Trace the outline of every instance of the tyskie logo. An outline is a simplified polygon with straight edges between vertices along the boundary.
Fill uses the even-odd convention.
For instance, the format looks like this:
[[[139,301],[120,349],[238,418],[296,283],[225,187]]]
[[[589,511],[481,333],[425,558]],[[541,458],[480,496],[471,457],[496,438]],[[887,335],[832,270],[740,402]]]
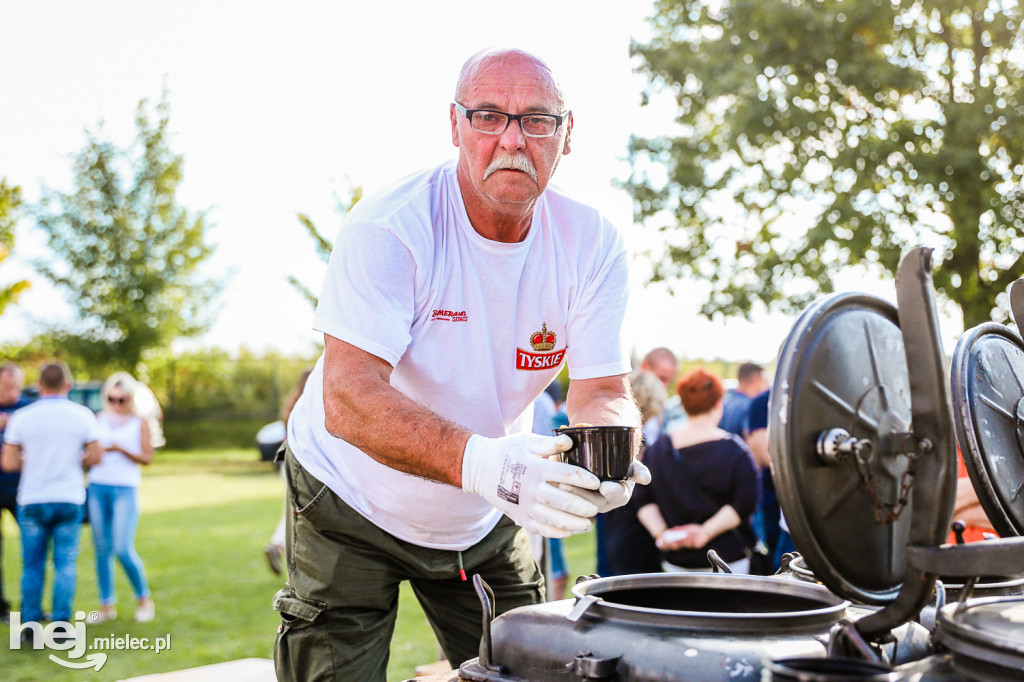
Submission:
[[[560,365],[566,352],[566,348],[555,351],[557,336],[554,332],[547,329],[546,322],[542,324],[541,330],[531,334],[528,341],[535,352],[531,352],[517,347],[516,366],[518,370],[534,371],[554,368]]]

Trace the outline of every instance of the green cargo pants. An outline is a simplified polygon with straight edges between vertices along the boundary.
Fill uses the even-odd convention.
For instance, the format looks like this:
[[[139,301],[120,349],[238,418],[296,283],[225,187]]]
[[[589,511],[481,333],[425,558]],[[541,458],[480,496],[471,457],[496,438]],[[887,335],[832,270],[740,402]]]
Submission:
[[[325,680],[368,682],[385,679],[401,581],[409,581],[446,656],[454,667],[478,655],[482,624],[482,608],[470,581],[463,581],[459,572],[459,552],[424,548],[393,537],[351,508],[327,487],[302,468],[290,450],[285,448],[287,491],[287,586],[276,594],[273,607],[282,615],[275,646],[275,663],[278,679],[311,682]],[[482,541],[460,553],[468,577],[479,573],[494,590],[497,613],[543,601],[543,576],[534,558],[526,533],[505,516]]]

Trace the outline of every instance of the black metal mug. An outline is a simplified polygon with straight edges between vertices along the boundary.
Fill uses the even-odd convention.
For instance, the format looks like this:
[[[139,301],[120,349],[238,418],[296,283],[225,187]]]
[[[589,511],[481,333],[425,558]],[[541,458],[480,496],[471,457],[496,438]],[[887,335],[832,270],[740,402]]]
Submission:
[[[556,435],[568,435],[573,441],[573,447],[560,455],[561,461],[583,468],[597,475],[601,481],[625,480],[636,449],[637,439],[641,438],[640,428],[631,426],[576,426],[560,428],[552,431]]]

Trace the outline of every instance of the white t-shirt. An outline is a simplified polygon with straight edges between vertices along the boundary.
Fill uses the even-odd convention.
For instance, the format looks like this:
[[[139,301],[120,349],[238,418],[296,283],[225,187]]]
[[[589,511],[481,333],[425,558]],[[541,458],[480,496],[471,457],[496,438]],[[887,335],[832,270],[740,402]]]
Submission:
[[[86,500],[82,460],[83,449],[87,443],[99,440],[100,434],[98,422],[92,411],[63,397],[44,397],[12,414],[5,433],[5,442],[21,446],[23,463],[17,497],[18,505],[60,502],[82,504]]]
[[[537,201],[529,234],[523,242],[511,244],[486,240],[470,225],[458,186],[455,161],[405,178],[380,196],[361,200],[352,210],[338,234],[314,321],[314,328],[379,357],[394,366],[390,382],[397,390],[474,433],[495,437],[531,431],[532,402],[568,361],[571,380],[626,374],[631,367],[621,335],[627,300],[627,258],[619,232],[595,210],[572,200],[550,186]],[[452,486],[395,471],[326,432],[323,399],[323,360],[321,356],[292,415],[288,431],[290,445],[303,466],[366,518],[396,537],[426,547],[461,551],[482,539],[498,521],[501,514],[480,497]]]
[[[98,416],[101,434],[100,441],[105,451],[101,463],[89,470],[88,478],[90,483],[115,486],[138,487],[141,482],[141,465],[132,460],[119,451],[105,450],[110,446],[116,444],[133,453],[141,453],[141,433],[142,417],[133,414],[125,418],[102,411]]]

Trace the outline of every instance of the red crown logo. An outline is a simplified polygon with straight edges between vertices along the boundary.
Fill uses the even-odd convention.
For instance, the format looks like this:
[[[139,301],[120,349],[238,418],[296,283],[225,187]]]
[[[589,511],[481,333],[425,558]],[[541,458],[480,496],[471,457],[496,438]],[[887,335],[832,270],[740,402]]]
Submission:
[[[530,337],[530,341],[531,345],[535,351],[548,351],[554,348],[557,337],[555,333],[547,330],[546,323],[542,323],[542,327],[540,331],[534,332]]]

